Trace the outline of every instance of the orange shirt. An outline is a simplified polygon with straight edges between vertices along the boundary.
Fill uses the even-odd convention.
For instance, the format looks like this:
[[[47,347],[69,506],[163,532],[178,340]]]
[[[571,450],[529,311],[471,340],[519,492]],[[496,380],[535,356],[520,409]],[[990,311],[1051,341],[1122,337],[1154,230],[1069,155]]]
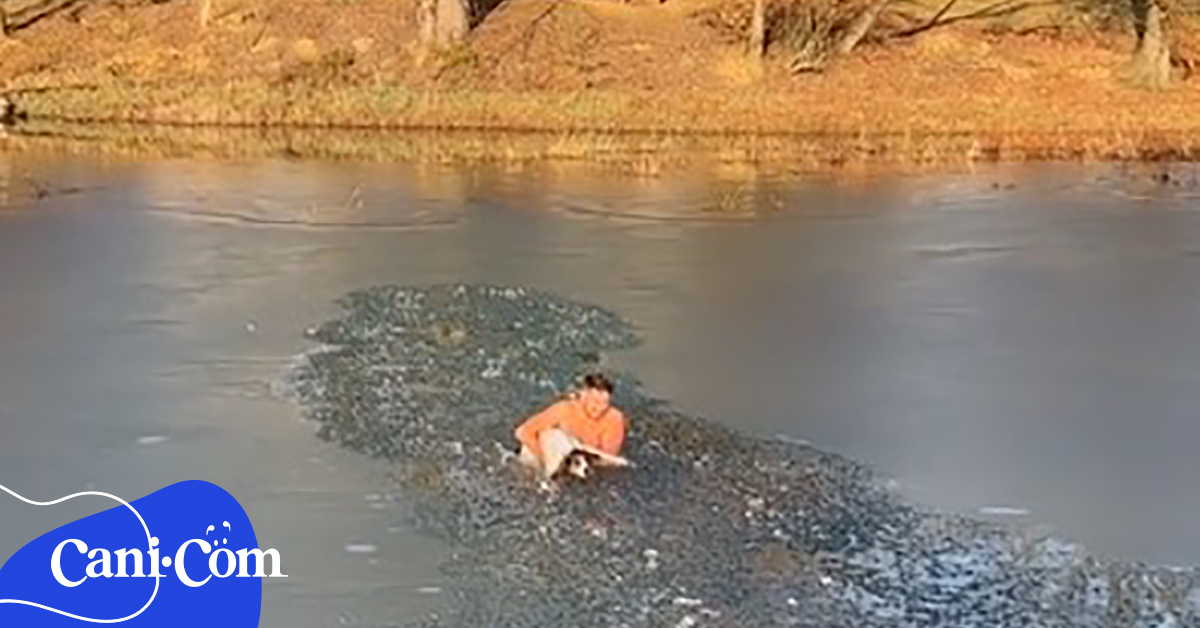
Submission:
[[[551,428],[561,429],[584,444],[613,455],[619,455],[622,447],[626,428],[626,420],[622,412],[611,405],[597,417],[588,416],[582,403],[575,399],[567,399],[556,403],[525,421],[516,431],[516,438],[540,459],[542,454],[538,440],[541,431]]]

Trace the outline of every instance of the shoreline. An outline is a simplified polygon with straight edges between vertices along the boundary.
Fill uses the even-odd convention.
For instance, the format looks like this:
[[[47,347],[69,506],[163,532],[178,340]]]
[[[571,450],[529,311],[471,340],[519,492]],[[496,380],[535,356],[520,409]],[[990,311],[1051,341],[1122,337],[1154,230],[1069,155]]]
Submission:
[[[1052,131],[816,132],[679,131],[646,129],[387,126],[277,123],[269,125],[179,122],[132,122],[118,119],[81,121],[33,116],[0,134],[0,152],[122,158],[268,159],[272,158],[434,164],[501,164],[558,163],[613,168],[641,176],[680,169],[713,166],[753,166],[766,173],[826,172],[860,168],[921,171],[969,169],[979,165],[1043,162],[1088,163],[1155,163],[1200,161],[1200,130],[1063,129]]]
[[[428,162],[519,162],[542,159],[610,164],[640,172],[685,163],[757,164],[823,170],[853,165],[918,167],[1037,161],[1200,161],[1200,82],[1181,70],[1167,90],[1138,90],[1124,78],[1136,43],[1132,30],[1093,22],[1086,12],[1055,9],[899,37],[894,24],[820,72],[795,74],[786,46],[769,47],[766,57],[751,59],[708,0],[638,6],[593,0],[520,0],[497,7],[459,43],[430,55],[417,52],[418,28],[409,19],[391,19],[398,7],[373,0],[347,7],[320,1],[298,4],[268,1],[198,28],[194,6],[152,5],[129,11],[89,6],[72,17],[47,19],[0,43],[0,88],[29,118],[0,149],[32,145],[97,153],[199,153]],[[1200,38],[1200,21],[1186,16],[1173,25],[1180,61],[1190,59]],[[934,18],[938,2],[903,19]],[[256,147],[231,145],[257,134],[268,137]],[[322,143],[305,138],[328,132]]]

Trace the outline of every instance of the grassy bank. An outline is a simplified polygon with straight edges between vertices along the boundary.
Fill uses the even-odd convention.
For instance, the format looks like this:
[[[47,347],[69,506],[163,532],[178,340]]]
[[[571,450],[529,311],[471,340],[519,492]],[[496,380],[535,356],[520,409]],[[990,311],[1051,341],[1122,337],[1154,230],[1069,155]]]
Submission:
[[[550,162],[619,171],[637,176],[652,176],[668,171],[692,168],[705,169],[752,166],[757,176],[861,168],[894,170],[963,169],[981,163],[1038,161],[1200,161],[1200,134],[1181,132],[1125,133],[1118,130],[1064,131],[988,135],[973,133],[864,133],[813,135],[785,134],[689,134],[576,131],[506,132],[492,131],[414,131],[280,127],[181,126],[110,123],[74,123],[34,120],[0,141],[6,149],[121,158],[307,159],[431,163],[467,163],[513,165]]]
[[[193,5],[171,2],[115,11],[108,5],[90,5],[73,17],[47,18],[0,43],[0,75],[31,121],[1,143],[8,148],[109,144],[104,150],[146,150],[170,155],[198,151],[437,161],[597,160],[653,170],[653,163],[679,163],[703,157],[720,162],[776,162],[815,166],[878,162],[924,164],[1053,159],[1118,160],[1196,159],[1200,152],[1200,81],[1180,81],[1165,93],[1134,90],[1119,80],[1133,42],[1123,32],[990,24],[933,31],[916,37],[874,42],[820,74],[792,75],[783,58],[768,57],[761,65],[747,61],[739,44],[728,42],[693,16],[707,0],[681,0],[663,5],[619,5],[603,0],[513,0],[500,6],[462,46],[421,62],[411,54],[412,26],[402,19],[380,20],[380,14],[407,15],[381,0],[363,0],[351,6],[340,0],[231,0],[211,26],[197,30]],[[333,140],[299,132],[215,133],[210,127],[265,129],[337,128],[358,130]],[[439,137],[425,131],[472,131]],[[375,130],[423,132],[373,134]]]
[[[1114,86],[1077,97],[1065,89],[1000,94],[960,88],[897,94],[844,89],[837,85],[815,85],[807,94],[783,93],[748,88],[731,93],[645,94],[613,91],[531,92],[456,89],[418,90],[384,83],[360,85],[280,86],[256,80],[241,80],[218,84],[191,82],[153,85],[116,82],[32,92],[21,96],[22,106],[32,117],[75,122],[123,122],[187,125],[339,127],[343,128],[730,134],[734,135],[883,136],[974,135],[993,144],[1002,137],[1061,136],[1143,142],[1151,136],[1200,133],[1200,92],[1189,85],[1165,94],[1141,92]]]

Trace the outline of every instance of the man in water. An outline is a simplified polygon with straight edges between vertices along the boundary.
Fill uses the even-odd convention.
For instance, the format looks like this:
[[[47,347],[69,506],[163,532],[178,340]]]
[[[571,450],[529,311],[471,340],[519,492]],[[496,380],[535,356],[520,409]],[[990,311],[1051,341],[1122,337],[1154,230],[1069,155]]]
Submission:
[[[602,374],[590,374],[585,377],[581,390],[554,404],[528,419],[514,432],[521,445],[520,459],[523,463],[540,468],[545,477],[550,477],[558,470],[566,458],[574,452],[581,451],[592,455],[601,464],[622,465],[626,462],[619,457],[626,431],[626,418],[620,410],[611,405],[612,382]]]

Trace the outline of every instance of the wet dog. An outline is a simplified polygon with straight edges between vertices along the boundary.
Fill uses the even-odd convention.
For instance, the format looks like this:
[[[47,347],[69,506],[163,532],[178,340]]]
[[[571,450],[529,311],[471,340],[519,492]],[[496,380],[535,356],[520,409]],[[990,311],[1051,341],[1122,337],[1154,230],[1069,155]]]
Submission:
[[[539,440],[542,450],[541,461],[531,452],[523,448],[519,454],[519,458],[525,465],[540,469],[543,482],[568,474],[580,479],[587,479],[592,473],[593,466],[631,466],[625,458],[609,454],[586,445],[561,430],[549,429],[540,435]]]
[[[567,458],[565,465],[566,472],[580,479],[587,479],[591,472],[591,464],[587,453],[580,451],[573,451]]]

